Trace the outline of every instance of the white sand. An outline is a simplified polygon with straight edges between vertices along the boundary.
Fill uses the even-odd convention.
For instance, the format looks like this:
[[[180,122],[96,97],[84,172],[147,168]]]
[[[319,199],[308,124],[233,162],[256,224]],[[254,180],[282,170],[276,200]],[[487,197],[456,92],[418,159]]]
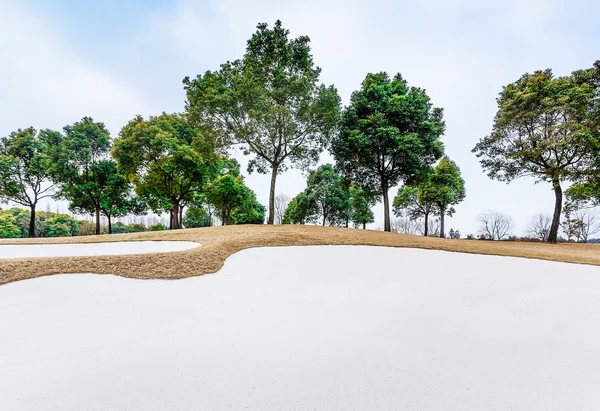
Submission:
[[[141,254],[160,252],[165,252],[182,251],[194,248],[201,245],[195,242],[177,241],[140,241],[138,242],[115,242],[101,243],[79,244],[55,244],[15,245],[0,245],[0,259],[17,258],[50,257],[89,256],[112,255]]]
[[[46,277],[0,286],[0,408],[4,410],[291,410],[597,410],[600,405],[600,268],[521,259],[406,249],[362,247],[295,247],[246,250],[230,258],[218,274],[176,281],[144,281],[97,275],[70,275]]]

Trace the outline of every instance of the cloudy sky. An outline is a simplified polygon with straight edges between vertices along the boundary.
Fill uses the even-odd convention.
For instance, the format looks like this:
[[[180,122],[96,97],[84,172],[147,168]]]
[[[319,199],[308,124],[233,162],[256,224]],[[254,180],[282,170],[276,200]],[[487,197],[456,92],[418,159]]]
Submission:
[[[263,0],[113,0],[93,1],[59,0],[0,0],[0,136],[28,126],[59,129],[86,116],[105,122],[114,138],[124,124],[136,114],[149,115],[183,110],[185,97],[181,83],[182,78],[218,68],[223,61],[240,58],[257,23],[281,19],[293,36],[309,35],[315,61],[322,69],[322,82],[336,85],[345,104],[368,72],[402,73],[410,84],[426,89],[435,105],[444,108],[447,131],[444,137],[447,153],[461,168],[466,181],[467,197],[447,226],[460,229],[463,234],[477,232],[477,214],[491,209],[513,216],[516,234],[524,232],[533,214],[553,212],[553,195],[548,184],[536,184],[529,178],[508,184],[491,181],[483,174],[471,150],[475,143],[490,132],[496,108],[495,99],[502,87],[520,77],[524,73],[551,67],[556,75],[567,75],[573,70],[590,67],[600,56],[600,4],[592,0],[440,0],[404,1],[382,0]],[[305,187],[305,176],[294,170],[279,177],[277,191],[293,197]],[[267,204],[269,177],[251,174],[246,181],[263,203]],[[382,208],[377,206],[375,228],[382,226]],[[321,162],[332,161],[325,153]]]

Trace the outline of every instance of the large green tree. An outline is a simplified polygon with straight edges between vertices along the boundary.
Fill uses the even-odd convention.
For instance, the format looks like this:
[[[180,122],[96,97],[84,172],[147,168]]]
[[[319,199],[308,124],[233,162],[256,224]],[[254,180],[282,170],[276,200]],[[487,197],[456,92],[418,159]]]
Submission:
[[[25,129],[21,129],[0,140],[0,198],[30,208],[28,237],[35,237],[35,224],[36,208],[39,201],[53,195],[54,185],[49,181],[48,170],[49,162],[48,145],[44,137],[47,131],[37,132],[33,127]]]
[[[399,73],[392,79],[385,73],[367,74],[360,89],[352,94],[350,105],[344,111],[339,132],[332,140],[331,149],[336,161],[336,166],[351,181],[376,193],[383,198],[384,210],[384,231],[391,231],[390,219],[389,190],[401,181],[410,182],[420,177],[443,153],[443,145],[440,140],[445,128],[442,109],[433,107],[425,91],[415,87],[410,87]]]
[[[430,179],[431,186],[430,197],[436,205],[440,216],[440,237],[445,239],[444,223],[446,215],[452,216],[455,211],[453,206],[458,204],[463,201],[466,195],[465,184],[460,172],[460,170],[456,163],[445,156],[435,167]]]
[[[504,87],[497,100],[498,108],[491,134],[479,141],[473,150],[490,178],[508,182],[523,176],[534,177],[536,181],[549,182],[552,186],[555,196],[554,213],[548,238],[548,242],[556,242],[558,233],[563,200],[562,184],[566,181],[577,181],[589,172],[596,159],[599,145],[597,122],[593,115],[598,96],[597,88],[589,81],[578,79],[576,75],[561,77],[554,77],[550,69],[523,75],[519,80]]]
[[[172,214],[172,229],[181,229],[180,210],[182,205],[191,201],[196,194],[203,191],[207,183],[216,175],[219,161],[212,149],[212,145],[181,115],[165,113],[145,120],[140,116],[133,119],[121,130],[120,135],[115,141],[112,153],[117,161],[118,170],[122,173],[134,184],[136,192],[155,213],[168,212]]]
[[[71,202],[75,209],[85,204],[89,204],[89,208],[95,216],[96,234],[100,234],[101,202],[104,192],[108,189],[110,178],[109,170],[114,168],[113,162],[109,158],[109,152],[111,145],[110,135],[103,122],[95,122],[91,117],[84,117],[82,120],[71,125],[64,127],[64,136],[56,132],[48,133],[46,140],[51,147],[51,174],[53,179],[60,187],[58,195]]]
[[[192,79],[185,77],[184,84],[187,95],[187,112],[195,124],[226,146],[238,145],[245,155],[253,155],[248,166],[248,172],[271,173],[268,224],[274,224],[274,202],[277,176],[291,165],[305,169],[317,162],[320,154],[337,124],[341,99],[333,86],[319,85],[320,68],[315,66],[311,55],[308,37],[289,38],[289,31],[278,20],[271,30],[265,23],[258,24],[258,29],[249,40],[243,59],[223,64],[218,71],[209,71]]]

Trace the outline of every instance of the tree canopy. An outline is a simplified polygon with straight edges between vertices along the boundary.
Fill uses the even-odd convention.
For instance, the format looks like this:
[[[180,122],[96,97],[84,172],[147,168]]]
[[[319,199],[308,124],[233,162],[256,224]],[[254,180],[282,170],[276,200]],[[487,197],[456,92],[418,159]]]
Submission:
[[[350,105],[344,110],[341,121],[340,130],[332,140],[331,151],[336,161],[337,168],[351,181],[376,193],[383,198],[384,208],[384,231],[391,231],[388,194],[389,190],[401,181],[411,182],[421,177],[432,163],[439,159],[443,153],[443,146],[440,140],[445,128],[442,109],[433,107],[425,91],[415,87],[410,87],[399,73],[392,79],[384,72],[375,74],[368,74],[362,84],[361,89],[352,94]]]
[[[57,132],[51,132],[46,135],[47,144],[51,147],[51,161],[50,171],[52,178],[60,187],[59,196],[70,201],[74,209],[81,210],[85,209],[95,215],[96,223],[96,234],[100,234],[101,199],[108,186],[110,178],[108,172],[111,168],[112,160],[109,159],[109,152],[111,144],[110,135],[104,124],[100,122],[96,122],[90,117],[84,117],[82,120],[71,125],[64,127],[64,135]]]
[[[491,134],[479,141],[473,150],[490,178],[508,182],[523,176],[530,176],[539,181],[551,183],[555,194],[554,214],[548,238],[548,242],[556,242],[558,233],[563,197],[561,184],[566,181],[576,181],[586,175],[595,161],[599,146],[597,119],[593,116],[597,107],[598,91],[590,81],[583,81],[576,74],[564,77],[554,77],[551,69],[523,75],[519,80],[504,87],[497,100],[498,108]]]
[[[215,176],[218,169],[219,160],[213,151],[210,143],[181,115],[164,113],[159,116],[151,117],[145,121],[140,115],[130,121],[121,131],[120,136],[115,141],[112,153],[116,160],[118,169],[134,184],[136,192],[155,213],[170,212],[172,216],[172,228],[176,229],[181,228],[180,217],[180,210],[182,203],[190,201],[196,193],[203,191],[207,183]]]
[[[274,224],[274,203],[277,175],[293,165],[304,169],[317,162],[320,154],[337,124],[340,106],[340,98],[335,87],[319,84],[320,68],[315,67],[310,50],[309,37],[290,38],[288,30],[278,20],[271,30],[266,23],[261,23],[248,42],[245,55],[242,59],[224,63],[218,71],[208,71],[192,80],[188,76],[183,80],[187,96],[186,108],[190,118],[201,129],[208,130],[218,143],[227,146],[238,145],[244,154],[253,156],[248,165],[248,172],[271,173],[268,224]]]
[[[465,184],[458,166],[445,155],[435,167],[433,172],[430,176],[430,184],[429,197],[435,204],[440,214],[440,237],[445,238],[444,226],[445,214],[452,216],[455,211],[453,206],[458,204],[464,200],[466,195]]]
[[[47,132],[43,131],[37,132],[33,127],[21,129],[0,140],[0,200],[10,201],[30,209],[30,216],[28,232],[29,237],[35,237],[35,215],[38,202],[43,199],[53,195],[54,185],[49,181],[48,170],[49,166],[48,145],[44,137]]]

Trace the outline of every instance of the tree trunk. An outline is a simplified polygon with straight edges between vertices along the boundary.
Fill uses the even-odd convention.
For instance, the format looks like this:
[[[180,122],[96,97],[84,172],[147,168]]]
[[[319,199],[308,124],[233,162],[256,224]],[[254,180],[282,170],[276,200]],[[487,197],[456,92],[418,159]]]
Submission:
[[[179,212],[179,224],[180,228],[183,228],[183,222],[182,224],[183,218],[183,214],[184,208],[185,207],[181,206]]]
[[[107,216],[108,222],[108,234],[112,234],[112,225],[111,216],[109,215]]]
[[[387,184],[382,182],[382,192],[383,196],[384,212],[384,231],[389,232],[391,232],[390,211],[389,202],[389,196]]]
[[[429,227],[428,228],[429,213],[425,213],[424,216],[424,236],[426,236],[427,237],[429,233],[428,231]]]
[[[557,241],[558,231],[560,222],[560,218],[562,210],[562,200],[563,194],[559,179],[554,179],[552,183],[555,194],[555,202],[554,213],[552,222],[548,237],[548,243],[556,243]]]
[[[169,215],[170,213],[169,228],[171,231],[173,228],[173,210],[170,210]]]
[[[270,188],[269,203],[269,212],[267,224],[274,224],[274,219],[275,197],[275,192],[276,180],[278,169],[278,165],[274,164],[273,166],[271,180]]]
[[[172,209],[172,229],[178,229],[180,228],[179,217],[179,210],[180,206],[178,201],[174,201],[172,204],[173,208]]]
[[[101,231],[100,226],[100,206],[98,202],[95,207],[95,217],[96,221],[95,234],[98,235],[99,235]]]
[[[363,230],[367,229],[366,228],[366,222],[363,222]]]
[[[31,238],[35,237],[35,226],[36,208],[36,204],[32,204],[30,207],[31,210],[30,215],[29,229],[28,233],[28,237]]]
[[[446,210],[442,208],[440,214],[440,238],[445,238],[444,223],[445,211]]]

